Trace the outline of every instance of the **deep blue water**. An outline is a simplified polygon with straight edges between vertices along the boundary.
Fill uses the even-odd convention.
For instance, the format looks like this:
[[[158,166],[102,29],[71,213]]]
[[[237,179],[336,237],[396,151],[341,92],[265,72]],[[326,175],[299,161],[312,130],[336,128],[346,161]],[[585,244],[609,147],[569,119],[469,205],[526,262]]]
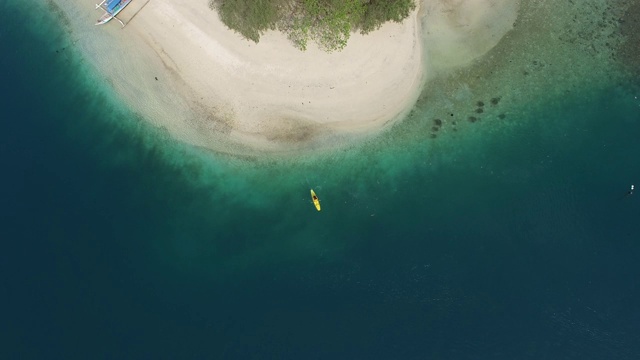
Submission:
[[[640,260],[639,198],[623,196],[632,182],[640,186],[640,100],[632,82],[585,92],[533,113],[507,137],[496,136],[464,145],[456,164],[443,162],[435,170],[405,153],[422,151],[416,143],[364,157],[324,158],[304,164],[238,162],[177,144],[114,103],[112,94],[87,72],[52,19],[41,18],[40,28],[51,28],[46,37],[25,27],[32,17],[0,7],[1,88],[0,157],[0,214],[1,358],[72,358],[379,359],[637,359],[640,355]],[[308,203],[308,185],[320,185],[325,210],[318,215]],[[269,188],[269,192],[246,197],[247,189]],[[392,167],[390,159],[416,163],[411,166]],[[329,169],[336,174],[321,176]]]

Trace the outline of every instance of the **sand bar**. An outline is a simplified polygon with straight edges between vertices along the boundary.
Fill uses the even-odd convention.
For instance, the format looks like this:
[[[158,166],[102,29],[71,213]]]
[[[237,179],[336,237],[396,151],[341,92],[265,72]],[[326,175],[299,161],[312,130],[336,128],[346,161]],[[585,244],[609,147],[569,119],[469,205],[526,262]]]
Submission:
[[[130,23],[123,29],[115,22],[96,28],[88,15],[97,16],[84,1],[76,0],[74,5],[59,3],[60,7],[69,13],[74,33],[81,34],[78,45],[129,104],[152,123],[165,128],[179,140],[217,150],[227,149],[232,144],[259,151],[287,151],[339,145],[353,138],[376,133],[403,117],[411,108],[430,77],[466,65],[492,48],[512,27],[517,15],[518,2],[505,0],[425,0],[403,23],[388,23],[368,35],[353,34],[346,48],[341,52],[325,53],[312,44],[304,52],[294,48],[289,40],[280,32],[267,32],[257,44],[244,39],[221,23],[216,12],[209,9],[206,0],[134,0],[120,17]],[[98,45],[108,43],[109,47]]]

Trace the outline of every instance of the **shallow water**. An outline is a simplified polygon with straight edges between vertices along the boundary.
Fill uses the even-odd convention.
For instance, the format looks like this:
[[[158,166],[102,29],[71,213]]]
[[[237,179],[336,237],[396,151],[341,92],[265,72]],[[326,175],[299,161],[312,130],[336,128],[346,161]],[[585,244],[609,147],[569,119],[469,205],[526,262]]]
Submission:
[[[2,348],[2,358],[140,358],[436,358],[479,359],[602,358],[633,359],[640,355],[638,264],[640,231],[636,221],[640,211],[637,195],[624,197],[629,185],[640,180],[639,154],[640,110],[638,79],[623,76],[616,68],[595,67],[598,61],[587,60],[551,87],[548,75],[527,57],[511,69],[508,58],[483,87],[471,81],[433,80],[443,86],[427,88],[413,115],[381,136],[336,152],[322,152],[297,159],[233,157],[211,153],[176,142],[120,105],[114,93],[72,48],[73,38],[37,5],[16,7],[9,2],[0,5],[0,46],[10,54],[0,58],[5,75],[0,102],[4,115],[0,157],[6,170],[0,181],[2,204],[2,285],[5,301],[2,332],[10,345]],[[513,71],[529,65],[535,86],[518,87]],[[314,188],[322,201],[323,212],[316,212],[309,198],[309,188]],[[469,122],[480,101],[485,102],[481,121]],[[445,122],[437,131],[432,129],[437,117]],[[453,79],[468,79],[463,73],[451,75]]]

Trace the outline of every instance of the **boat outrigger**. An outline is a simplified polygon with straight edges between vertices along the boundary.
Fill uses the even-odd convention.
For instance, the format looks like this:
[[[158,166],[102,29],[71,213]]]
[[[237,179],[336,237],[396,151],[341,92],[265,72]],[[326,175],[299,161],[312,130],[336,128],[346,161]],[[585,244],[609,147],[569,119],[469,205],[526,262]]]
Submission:
[[[317,210],[317,211],[321,211],[320,201],[319,200],[314,191],[314,190],[310,189],[312,190],[310,191],[312,200]]]
[[[123,28],[126,24],[115,16],[126,7],[132,0],[103,0],[101,3],[96,5],[96,9],[101,8],[106,12],[98,20],[95,25],[101,25],[105,24],[114,18],[122,24]]]

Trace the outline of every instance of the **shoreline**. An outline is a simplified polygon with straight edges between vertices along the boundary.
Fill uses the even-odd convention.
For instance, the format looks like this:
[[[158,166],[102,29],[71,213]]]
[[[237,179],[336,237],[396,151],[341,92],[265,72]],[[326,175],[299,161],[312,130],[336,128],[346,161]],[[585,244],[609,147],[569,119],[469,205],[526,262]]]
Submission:
[[[165,129],[175,138],[193,145],[230,153],[283,153],[339,147],[379,133],[406,116],[416,102],[428,79],[467,65],[490,50],[512,26],[517,15],[518,6],[506,0],[460,0],[453,4],[449,1],[419,2],[416,10],[401,23],[386,23],[378,30],[366,35],[354,33],[344,51],[326,54],[312,43],[306,51],[297,50],[283,34],[273,31],[266,32],[257,44],[244,39],[223,24],[215,11],[209,9],[205,0],[152,0],[131,4],[120,14],[123,20],[133,19],[122,31],[116,22],[95,28],[86,13],[76,17],[86,6],[59,5],[71,13],[73,32],[86,35],[78,46],[128,104],[154,125]],[[114,46],[104,49],[95,43],[106,42]],[[499,13],[496,8],[507,9],[509,17]]]

